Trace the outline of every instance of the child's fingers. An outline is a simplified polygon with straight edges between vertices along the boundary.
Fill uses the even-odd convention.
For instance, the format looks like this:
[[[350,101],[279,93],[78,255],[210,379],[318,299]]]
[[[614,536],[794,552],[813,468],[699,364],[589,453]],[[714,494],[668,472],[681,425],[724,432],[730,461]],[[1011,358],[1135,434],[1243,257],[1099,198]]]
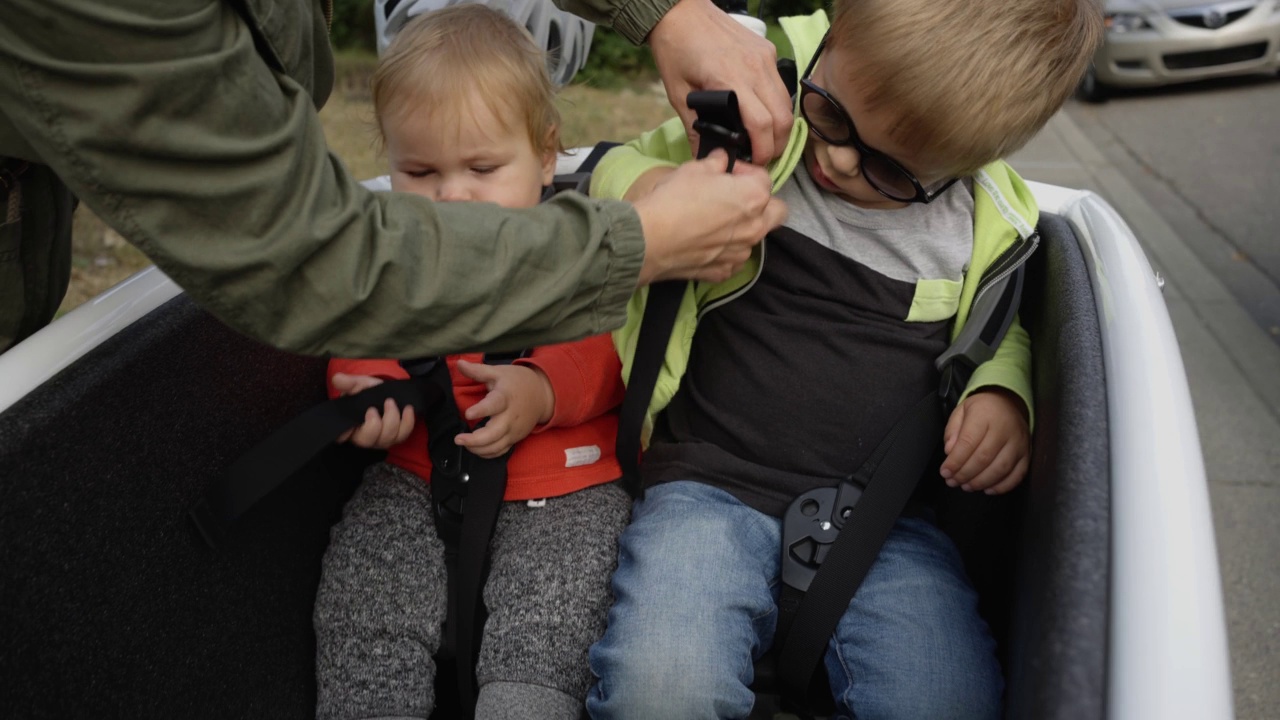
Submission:
[[[508,399],[505,393],[500,391],[496,392],[491,391],[483,398],[465,411],[464,416],[468,421],[477,421],[483,418],[497,416],[506,410],[508,406]]]
[[[1029,464],[1029,458],[1023,456],[1015,465],[1014,469],[1004,478],[1001,481],[984,491],[987,495],[998,495],[1006,493],[1017,487],[1025,477]]]
[[[999,453],[1001,446],[992,435],[988,426],[975,426],[971,422],[960,434],[956,444],[957,450],[964,449],[968,450],[962,462],[958,462],[951,479],[956,481],[956,486],[963,486],[969,483],[988,467]]]
[[[947,452],[947,456],[941,468],[941,474],[948,486],[955,487],[961,485],[972,477],[973,470],[966,474],[963,470],[973,462],[973,455],[982,442],[985,433],[985,429],[971,423],[961,425],[955,431],[951,445],[951,450]]]
[[[496,381],[499,375],[493,366],[490,366],[483,363],[474,363],[460,359],[457,364],[457,368],[462,374],[470,379],[486,384]]]
[[[407,406],[402,414],[397,434],[392,444],[397,445],[407,440],[412,433],[415,425],[415,416],[413,406]]]
[[[394,444],[395,440],[399,433],[401,417],[398,407],[393,399],[388,398],[384,403],[382,417],[381,429],[378,438],[378,448],[387,448]]]
[[[950,454],[952,450],[963,423],[964,413],[964,404],[960,404],[952,412],[944,429],[944,453]],[[954,472],[955,468],[949,468]]]
[[[381,379],[376,377],[359,375],[350,375],[343,373],[335,373],[330,380],[333,387],[340,395],[352,395],[382,383]]]
[[[455,443],[466,448],[475,455],[486,458],[491,458],[499,456],[507,450],[511,445],[506,439],[506,432],[486,426],[470,433],[461,434],[455,437]]]
[[[1000,483],[1008,477],[1016,462],[1015,452],[1009,444],[999,445],[993,445],[990,449],[992,455],[991,460],[984,466],[978,467],[969,480],[960,485],[963,490],[972,492],[985,490]],[[975,456],[983,453],[988,448],[979,448]]]
[[[381,417],[376,408],[369,408],[366,412],[363,423],[352,430],[350,438],[351,442],[359,447],[370,448],[374,447],[381,432]]]

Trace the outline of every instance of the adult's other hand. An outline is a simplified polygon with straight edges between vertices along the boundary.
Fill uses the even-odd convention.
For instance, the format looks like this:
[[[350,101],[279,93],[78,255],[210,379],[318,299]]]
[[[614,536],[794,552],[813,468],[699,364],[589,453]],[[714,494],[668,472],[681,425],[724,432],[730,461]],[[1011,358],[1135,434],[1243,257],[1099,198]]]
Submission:
[[[772,229],[786,221],[786,204],[771,195],[771,181],[763,169],[743,163],[736,164],[733,174],[726,174],[728,156],[721,150],[716,150],[705,159],[684,164],[663,177],[642,197],[633,201],[644,231],[646,247],[640,278],[641,285],[665,279],[684,278],[716,282],[725,280],[749,258],[752,248]]]
[[[793,121],[790,99],[776,69],[776,49],[769,41],[740,24],[708,0],[679,0],[653,28],[647,39],[665,87],[669,101],[682,119],[696,156],[698,138],[691,125],[697,115],[687,107],[686,96],[693,90],[732,90],[737,93],[740,111],[751,140],[753,161],[762,165],[781,153],[785,147]]]

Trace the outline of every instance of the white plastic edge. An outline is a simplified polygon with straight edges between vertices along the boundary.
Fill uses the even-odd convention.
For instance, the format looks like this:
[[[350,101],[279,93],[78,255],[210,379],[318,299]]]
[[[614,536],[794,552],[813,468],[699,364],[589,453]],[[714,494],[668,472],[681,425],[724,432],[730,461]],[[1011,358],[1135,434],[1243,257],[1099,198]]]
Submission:
[[[115,334],[181,292],[179,287],[158,269],[153,266],[140,271],[69,312],[4,353],[0,357],[0,413],[5,410],[35,388]]]
[[[1131,230],[1109,204],[1092,193],[1032,183],[1032,188],[1042,208],[1068,219],[1080,240],[1093,281],[1101,326],[1108,402],[1112,482],[1112,529],[1111,604],[1107,715],[1114,720],[1133,720],[1186,718],[1232,720],[1233,705],[1225,615],[1206,475],[1186,375],[1168,311],[1151,267]]]

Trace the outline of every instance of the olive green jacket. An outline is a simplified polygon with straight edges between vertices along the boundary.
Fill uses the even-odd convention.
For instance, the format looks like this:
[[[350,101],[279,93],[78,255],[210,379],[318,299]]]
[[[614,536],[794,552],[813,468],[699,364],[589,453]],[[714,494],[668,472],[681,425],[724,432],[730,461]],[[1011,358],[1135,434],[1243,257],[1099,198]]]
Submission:
[[[322,0],[5,0],[0,28],[0,156],[50,167],[53,185],[32,173],[23,199],[0,216],[0,350],[51,317],[66,281],[65,238],[47,237],[50,208],[67,208],[43,196],[61,193],[57,180],[150,258],[202,305],[235,329],[276,346],[304,353],[404,357],[479,349],[502,350],[579,338],[621,326],[643,261],[644,245],[639,219],[630,205],[565,194],[532,210],[514,211],[469,204],[435,204],[413,195],[367,192],[328,151],[316,112],[329,96],[335,74],[326,28],[332,3]],[[675,0],[562,0],[566,8],[613,27],[638,43]],[[56,259],[32,260],[41,250]]]

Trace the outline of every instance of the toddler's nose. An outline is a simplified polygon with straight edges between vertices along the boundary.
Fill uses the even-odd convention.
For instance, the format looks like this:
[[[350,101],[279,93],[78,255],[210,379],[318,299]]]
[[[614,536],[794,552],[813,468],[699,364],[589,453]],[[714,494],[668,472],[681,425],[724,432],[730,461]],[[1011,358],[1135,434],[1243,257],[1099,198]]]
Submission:
[[[470,195],[466,183],[458,179],[445,179],[440,185],[438,193],[437,200],[443,202],[452,202],[469,201]]]

